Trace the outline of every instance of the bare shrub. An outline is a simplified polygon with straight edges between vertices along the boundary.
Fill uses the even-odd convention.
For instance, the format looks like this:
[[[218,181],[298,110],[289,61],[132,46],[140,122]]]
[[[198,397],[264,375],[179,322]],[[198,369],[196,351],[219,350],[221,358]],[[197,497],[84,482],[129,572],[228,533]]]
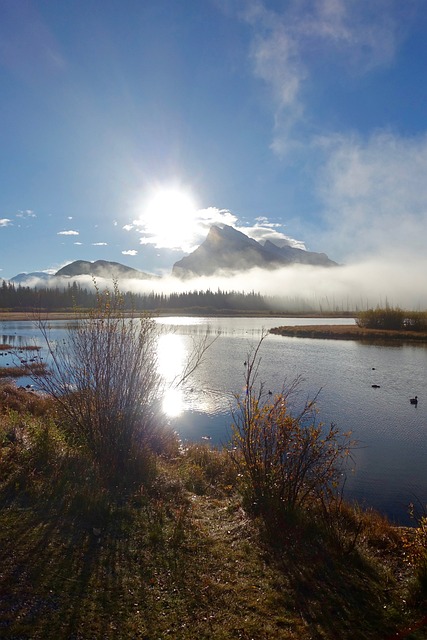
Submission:
[[[70,327],[66,339],[58,343],[51,339],[48,322],[41,320],[37,322],[47,345],[49,372],[33,377],[38,387],[57,400],[66,430],[75,443],[84,445],[99,465],[101,472],[108,481],[120,486],[152,480],[155,469],[155,456],[162,453],[178,452],[177,436],[169,428],[162,410],[163,382],[158,369],[158,341],[160,332],[153,318],[148,315],[140,316],[125,310],[123,297],[115,281],[112,290],[99,291],[95,284],[98,305],[89,313],[78,318],[77,326]],[[212,341],[206,335],[200,339],[189,356],[181,375],[173,381],[174,385],[184,384],[203,358]]]
[[[327,510],[338,494],[342,478],[342,463],[350,453],[351,445],[348,434],[343,434],[333,423],[328,427],[317,421],[316,398],[307,401],[295,415],[290,412],[290,399],[296,393],[302,378],[297,378],[290,384],[284,384],[280,393],[273,395],[265,391],[262,383],[257,382],[260,362],[259,353],[264,335],[252,354],[248,356],[245,365],[245,393],[235,396],[236,405],[233,410],[232,441],[234,448],[234,459],[238,466],[241,476],[244,496],[249,507],[264,518],[268,524],[275,527],[292,513],[306,509],[315,504]]]
[[[150,446],[164,422],[160,407],[161,380],[157,370],[157,346],[158,332],[154,320],[148,316],[138,317],[125,314],[122,296],[115,282],[113,290],[97,291],[97,306],[85,317],[80,317],[77,326],[69,329],[66,340],[57,343],[52,340],[47,322],[39,320],[38,324],[48,349],[49,373],[35,378],[38,387],[58,401],[68,434],[77,442],[87,447],[106,475],[115,482],[120,479],[126,483],[134,472],[139,475],[150,468]]]

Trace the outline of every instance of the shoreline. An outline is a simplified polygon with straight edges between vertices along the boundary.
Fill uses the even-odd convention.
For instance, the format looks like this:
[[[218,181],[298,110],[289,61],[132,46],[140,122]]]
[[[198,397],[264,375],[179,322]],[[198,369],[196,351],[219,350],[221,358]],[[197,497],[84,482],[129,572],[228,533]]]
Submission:
[[[399,330],[368,329],[350,325],[308,325],[304,326],[281,326],[270,329],[270,333],[287,337],[328,339],[343,340],[358,340],[370,342],[410,342],[414,343],[427,344],[427,333]]]
[[[271,312],[261,311],[257,312],[251,311],[237,311],[227,310],[215,312],[208,310],[199,309],[197,313],[186,310],[169,309],[160,311],[148,311],[125,312],[125,315],[133,315],[136,317],[146,314],[155,317],[177,316],[182,317],[242,317],[265,318],[265,317],[276,318],[353,318],[353,314],[344,313],[340,314],[300,313]],[[84,317],[88,317],[91,310],[84,311],[30,311],[26,312],[14,311],[0,311],[0,321],[36,321],[40,319],[53,320],[65,320],[69,319],[73,320]]]

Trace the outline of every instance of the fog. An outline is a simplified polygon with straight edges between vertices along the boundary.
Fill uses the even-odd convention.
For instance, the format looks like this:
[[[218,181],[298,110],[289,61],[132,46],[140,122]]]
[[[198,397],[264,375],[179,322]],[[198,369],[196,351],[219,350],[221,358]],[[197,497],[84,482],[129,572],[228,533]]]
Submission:
[[[198,290],[253,292],[272,297],[279,297],[289,301],[289,306],[295,309],[295,303],[300,302],[311,306],[315,311],[354,310],[387,305],[418,310],[427,310],[427,288],[425,284],[425,277],[427,266],[427,258],[409,258],[397,260],[392,258],[366,260],[348,265],[326,268],[303,265],[296,265],[273,270],[265,270],[257,268],[241,273],[222,273],[209,277],[196,277],[183,280],[167,275],[161,278],[151,280],[129,279],[118,279],[119,290],[141,294],[153,292],[167,294]],[[25,283],[26,286],[53,287],[67,287],[73,280],[83,288],[92,289],[94,285],[91,276],[80,276],[72,279],[56,277],[48,282],[35,278]],[[106,278],[96,278],[98,288],[111,287],[113,280]]]

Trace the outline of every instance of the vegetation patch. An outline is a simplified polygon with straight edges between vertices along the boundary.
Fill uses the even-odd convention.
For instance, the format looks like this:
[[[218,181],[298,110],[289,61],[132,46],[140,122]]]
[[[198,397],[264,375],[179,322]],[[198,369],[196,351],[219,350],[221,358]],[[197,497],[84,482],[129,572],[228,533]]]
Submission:
[[[283,336],[303,338],[333,339],[344,340],[357,340],[384,344],[400,342],[427,343],[427,332],[417,332],[409,330],[373,329],[350,325],[306,325],[304,326],[281,326],[270,329],[270,333]]]

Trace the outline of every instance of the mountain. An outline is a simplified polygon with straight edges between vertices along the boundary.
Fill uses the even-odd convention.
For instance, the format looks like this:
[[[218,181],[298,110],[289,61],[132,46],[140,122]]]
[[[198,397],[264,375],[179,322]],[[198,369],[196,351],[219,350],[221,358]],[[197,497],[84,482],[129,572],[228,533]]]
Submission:
[[[83,275],[88,275],[96,277],[100,277],[109,279],[113,278],[118,280],[125,279],[153,279],[157,277],[119,263],[102,260],[92,262],[81,260],[77,260],[65,266],[56,272],[55,276],[71,277],[75,277]]]
[[[9,281],[17,285],[28,286],[32,286],[35,280],[41,283],[46,284],[51,281],[54,276],[45,272],[33,272],[29,273],[21,273],[11,278]]]
[[[117,279],[120,286],[120,281],[130,279],[137,279],[142,280],[157,279],[159,276],[152,275],[127,266],[120,263],[101,260],[95,262],[91,262],[82,260],[77,260],[65,266],[59,270],[53,275],[42,272],[21,273],[11,278],[9,281],[17,285],[42,287],[47,286],[62,286],[61,278],[73,279],[79,276],[88,275],[96,278]]]
[[[279,247],[269,240],[267,240],[263,246],[270,252],[280,257],[289,264],[295,264],[295,263],[319,266],[337,266],[337,263],[328,258],[328,256],[324,253],[312,252],[287,245]]]
[[[212,226],[205,241],[190,254],[175,263],[172,272],[174,276],[185,277],[212,275],[221,271],[235,272],[244,271],[256,267],[267,269],[273,269],[294,264],[308,264],[318,266],[338,266],[326,254],[305,251],[291,246],[280,247],[269,241],[262,244],[250,238],[243,233],[226,224],[219,226]]]

